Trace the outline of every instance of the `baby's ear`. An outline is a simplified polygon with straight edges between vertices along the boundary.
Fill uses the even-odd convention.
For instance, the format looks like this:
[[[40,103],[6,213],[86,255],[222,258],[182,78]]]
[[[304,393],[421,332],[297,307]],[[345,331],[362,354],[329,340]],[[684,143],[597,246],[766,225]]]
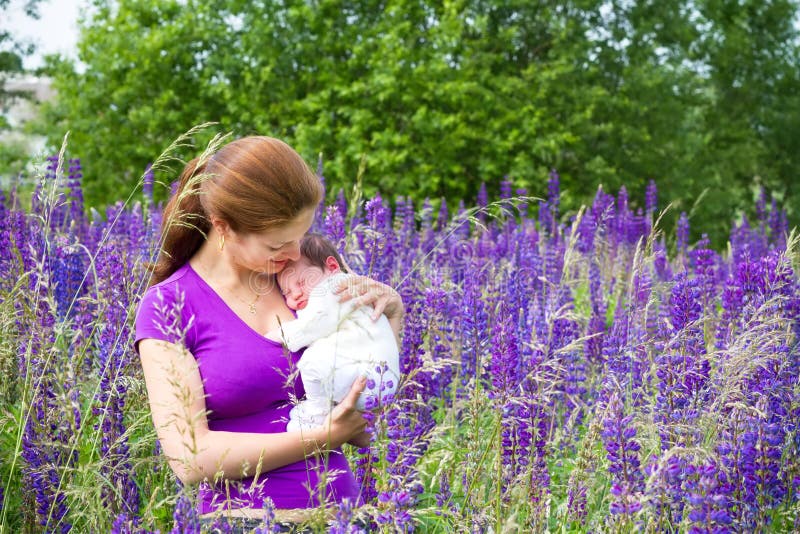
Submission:
[[[339,262],[338,264],[337,260],[333,256],[328,256],[325,261],[326,268],[331,274],[340,270]]]

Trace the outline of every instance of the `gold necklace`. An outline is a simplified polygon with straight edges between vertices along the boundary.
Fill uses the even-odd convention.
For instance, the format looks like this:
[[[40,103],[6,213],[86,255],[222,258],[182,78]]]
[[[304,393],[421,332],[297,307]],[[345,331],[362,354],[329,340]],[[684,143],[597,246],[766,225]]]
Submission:
[[[242,303],[248,306],[248,310],[250,314],[255,315],[257,310],[256,309],[256,304],[260,298],[261,294],[256,291],[254,291],[256,295],[254,300],[250,303],[243,299],[233,291],[228,288],[223,286],[228,293],[233,296]],[[208,279],[208,271],[204,266],[200,268],[203,272]]]
[[[250,303],[240,297],[231,291],[229,290],[230,293],[241,302],[248,306],[249,312],[250,314],[255,315],[256,313],[256,304],[260,298],[260,293],[256,293],[255,299]]]

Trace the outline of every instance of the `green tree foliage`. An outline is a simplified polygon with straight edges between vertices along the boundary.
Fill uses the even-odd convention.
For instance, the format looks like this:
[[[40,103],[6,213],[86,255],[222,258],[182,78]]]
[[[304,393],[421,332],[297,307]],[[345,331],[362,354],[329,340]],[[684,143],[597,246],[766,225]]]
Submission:
[[[24,42],[13,35],[12,29],[5,24],[0,23],[0,130],[6,129],[8,125],[5,114],[12,99],[17,98],[24,98],[29,96],[21,92],[8,90],[5,86],[9,76],[21,73],[23,69],[22,57],[31,53],[35,50],[32,44]],[[38,18],[37,6],[41,0],[27,0],[22,6],[27,17]],[[0,16],[7,12],[10,6],[10,0],[0,0]]]
[[[624,184],[637,196],[651,177],[658,182],[663,198],[678,201],[678,209],[689,211],[705,189],[709,192],[693,210],[694,229],[718,234],[740,207],[750,204],[754,182],[768,186],[790,206],[800,200],[794,176],[800,166],[800,118],[798,60],[797,0],[569,0],[459,0],[433,3],[425,0],[199,1],[121,0],[112,3],[96,1],[93,16],[84,22],[79,46],[84,72],[65,61],[52,65],[59,100],[49,109],[44,127],[56,145],[67,130],[71,130],[71,150],[85,160],[88,197],[95,202],[115,200],[123,181],[129,185],[168,142],[198,123],[216,120],[220,130],[241,134],[260,133],[286,138],[311,162],[323,154],[327,182],[335,187],[353,182],[363,156],[367,193],[379,188],[400,195],[454,199],[472,197],[484,180],[494,187],[505,174],[534,194],[541,194],[548,169],[559,169],[571,207],[592,197],[599,183],[612,190]]]

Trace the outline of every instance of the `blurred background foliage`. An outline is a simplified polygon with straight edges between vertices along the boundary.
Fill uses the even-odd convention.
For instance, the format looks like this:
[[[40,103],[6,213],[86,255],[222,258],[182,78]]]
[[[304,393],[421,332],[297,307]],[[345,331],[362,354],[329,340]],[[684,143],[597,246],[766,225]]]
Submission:
[[[136,184],[144,168],[174,139],[200,122],[216,121],[218,131],[272,135],[288,140],[312,165],[321,154],[329,195],[352,186],[363,160],[363,183],[367,196],[378,190],[396,195],[472,203],[483,181],[493,194],[505,175],[533,195],[544,196],[548,171],[554,167],[561,174],[564,207],[573,209],[591,200],[600,184],[609,192],[626,185],[632,198],[641,198],[648,179],[657,181],[662,202],[675,202],[671,222],[681,210],[690,213],[694,240],[707,231],[717,246],[724,244],[731,219],[743,215],[761,185],[788,209],[791,224],[798,223],[800,151],[800,1],[792,0],[466,0],[431,2],[426,0],[216,1],[121,0],[95,2],[80,26],[79,67],[73,62],[52,57],[47,68],[59,96],[45,107],[38,127],[55,149],[70,130],[69,153],[83,159],[87,200],[95,205],[113,201]]]

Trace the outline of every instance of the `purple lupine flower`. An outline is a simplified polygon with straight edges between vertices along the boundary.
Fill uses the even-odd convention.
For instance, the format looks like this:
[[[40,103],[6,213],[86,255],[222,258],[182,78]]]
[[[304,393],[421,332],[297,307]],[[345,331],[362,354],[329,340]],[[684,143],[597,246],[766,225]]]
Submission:
[[[547,185],[548,187],[547,201],[551,211],[551,215],[554,221],[557,220],[559,214],[560,194],[560,177],[556,169],[551,169]]]
[[[770,232],[771,241],[774,247],[780,250],[786,249],[786,239],[789,233],[788,218],[785,210],[778,208],[775,198],[773,197],[768,219],[768,225]]]
[[[594,212],[590,210],[584,211],[584,213],[579,223],[578,230],[578,236],[577,249],[584,254],[590,254],[594,249],[595,235],[597,231],[597,223]]]
[[[645,239],[649,233],[649,221],[639,208],[635,214],[629,214],[624,230],[625,242],[634,247],[641,239]]]
[[[281,532],[282,530],[281,526],[275,522],[275,505],[271,498],[266,497],[263,502],[263,516],[261,524],[254,530],[254,534],[271,534]]]
[[[449,360],[451,355],[450,345],[447,341],[452,330],[447,321],[447,312],[449,295],[441,286],[441,281],[433,279],[433,287],[425,288],[425,295],[423,306],[426,312],[424,331],[428,332],[427,339],[427,351],[435,362],[443,362]],[[425,380],[430,385],[429,392],[434,398],[444,398],[453,376],[453,368],[450,364],[440,367]]]
[[[436,495],[437,506],[440,510],[449,509],[454,509],[454,504],[450,501],[453,495],[450,486],[450,473],[445,470],[444,469],[439,477],[439,489]],[[437,511],[437,515],[441,513]]]
[[[130,517],[125,513],[123,512],[118,514],[114,520],[111,527],[111,534],[138,534],[142,531],[139,525],[140,521],[138,517]]]
[[[13,245],[14,239],[12,235],[13,228],[11,215],[5,205],[5,193],[0,189],[0,285],[0,289],[6,284],[11,272],[12,265],[14,257],[13,254]]]
[[[482,296],[483,287],[482,278],[479,274],[481,269],[479,259],[472,259],[469,266],[470,275],[464,278],[464,289],[457,319],[459,326],[456,331],[460,333],[460,341],[461,353],[460,357],[461,367],[459,372],[460,384],[457,390],[457,395],[462,398],[468,396],[466,388],[471,380],[479,380],[478,362],[483,360],[489,341],[487,336],[489,319],[487,306]]]
[[[449,222],[449,218],[448,207],[446,199],[443,196],[440,200],[440,204],[438,214],[436,219],[435,230],[440,232],[444,230],[447,226]]]
[[[738,281],[738,276],[731,274],[728,278],[722,292],[721,298],[722,310],[722,315],[717,329],[716,338],[716,347],[720,350],[728,347],[731,337],[738,329],[735,325],[741,312],[744,303],[745,293]]]
[[[485,182],[482,182],[478,192],[476,202],[476,206],[480,209],[486,208],[489,202],[487,189]],[[485,215],[484,218],[485,221]]]
[[[587,360],[594,363],[600,363],[602,360],[603,339],[605,331],[606,315],[607,307],[603,296],[601,275],[599,262],[593,258],[590,260],[588,272],[590,304],[591,304],[591,314],[586,334],[590,336],[586,341],[585,348],[585,352]]]
[[[335,203],[327,208],[324,220],[324,233],[329,240],[333,243],[340,254],[344,252],[346,241],[345,223],[338,206]]]
[[[606,372],[604,380],[626,385],[631,382],[631,358],[629,352],[629,334],[631,318],[631,308],[625,306],[621,296],[614,310],[614,318],[610,330],[603,338],[602,358],[606,363]]]
[[[146,167],[143,175],[142,190],[145,201],[147,206],[150,208],[153,204],[154,172],[152,166],[149,162]]]
[[[524,221],[528,216],[528,201],[524,201],[519,204],[518,208],[520,213],[521,219]],[[528,192],[526,188],[517,188],[515,192],[517,197],[528,197]]]
[[[50,532],[69,532],[72,526],[66,519],[67,514],[66,497],[64,493],[59,474],[63,465],[76,462],[76,458],[68,458],[65,452],[69,450],[68,440],[63,432],[47,420],[55,410],[53,406],[56,399],[54,388],[39,382],[40,386],[33,401],[33,409],[23,431],[21,456],[26,463],[23,472],[33,494],[38,525]],[[50,443],[57,443],[55,447]]]
[[[684,255],[686,254],[689,241],[689,237],[690,229],[688,217],[685,212],[681,212],[680,216],[677,223],[676,238],[676,248],[678,253]]]
[[[199,516],[197,510],[187,495],[182,491],[176,502],[173,514],[173,523],[172,534],[200,534],[201,530]]]
[[[387,491],[381,493],[378,497],[379,506],[383,511],[377,516],[376,520],[377,524],[389,528],[392,532],[401,533],[412,533],[415,529],[415,525],[414,520],[409,511],[413,508],[416,502],[418,491],[411,491],[404,489],[395,487]]]
[[[727,494],[727,478],[724,471],[720,471],[712,460],[698,465],[689,465],[686,469],[686,481],[684,487],[686,495],[688,514],[690,525],[688,532],[693,533],[722,532],[728,530],[728,525],[732,524],[732,517],[729,509],[730,503]]]
[[[580,526],[583,526],[587,515],[586,505],[587,503],[587,487],[584,482],[574,486],[569,486],[567,494],[567,514],[569,518]]]
[[[776,422],[770,422],[768,417],[750,416],[748,429],[742,436],[740,445],[743,464],[745,502],[750,505],[751,521],[757,530],[762,530],[770,521],[769,509],[780,504],[787,492],[786,486],[781,476],[781,458],[785,432],[782,426]]]
[[[19,378],[32,386],[23,391],[28,408],[22,431],[21,455],[25,497],[34,507],[26,511],[30,520],[50,531],[68,532],[71,528],[67,515],[65,487],[61,478],[66,468],[74,466],[78,461],[75,440],[81,424],[78,397],[71,366],[61,360],[62,352],[53,350],[56,342],[55,325],[55,310],[51,308],[51,299],[46,298],[47,289],[50,285],[46,253],[43,247],[31,247],[30,258],[33,264],[41,266],[31,272],[29,291],[21,293],[33,312],[32,320],[16,321],[19,334],[18,354]]]
[[[527,461],[521,462],[521,465],[526,466],[529,472],[529,499],[538,511],[542,511],[541,507],[546,501],[545,497],[550,493],[550,477],[547,465],[547,442],[552,421],[546,410],[546,402],[540,396],[537,385],[530,374],[526,376],[522,383],[522,402],[518,404],[518,410],[519,424],[517,430],[517,441],[519,454],[527,453],[528,457]]]
[[[360,534],[366,532],[354,524],[354,510],[353,503],[345,497],[339,505],[336,512],[334,522],[329,527],[328,534]]]
[[[729,509],[733,522],[748,531],[763,531],[770,521],[770,510],[781,502],[787,491],[787,487],[781,475],[781,463],[782,449],[785,433],[781,425],[771,421],[773,414],[755,415],[747,414],[741,409],[735,408],[728,414],[726,426],[721,433],[717,448],[726,477],[721,491],[730,498],[732,507]],[[763,398],[757,402],[759,410],[764,410],[767,405]]]
[[[493,337],[490,367],[491,382],[493,386],[492,390],[488,392],[490,398],[498,398],[502,401],[507,397],[512,394],[519,384],[518,367],[520,361],[518,344],[516,334],[515,322],[511,316],[510,312],[502,302],[501,307],[495,320],[497,326]]]
[[[691,446],[699,437],[693,421],[698,417],[698,406],[702,401],[702,395],[708,381],[710,366],[706,353],[702,327],[700,320],[702,311],[701,290],[698,280],[689,278],[685,271],[677,276],[671,292],[669,316],[669,339],[657,350],[656,365],[657,388],[655,418],[662,441],[662,450],[676,445]]]
[[[600,235],[604,235],[603,233],[609,225],[609,221],[613,220],[616,216],[615,200],[613,196],[604,192],[601,185],[597,191],[590,210],[597,225]]]
[[[364,503],[372,503],[377,498],[378,494],[376,487],[376,480],[373,474],[380,460],[378,454],[369,447],[359,448],[355,464],[354,474],[359,487],[359,500]]]
[[[470,235],[470,226],[466,216],[466,208],[463,199],[460,199],[458,205],[454,221],[459,221],[458,225],[453,233],[453,238],[464,240],[469,239]]]
[[[756,211],[756,220],[758,221],[759,225],[763,226],[767,221],[767,195],[766,190],[763,186],[759,186],[759,193],[757,198],[755,207]]]
[[[70,206],[70,223],[78,225],[83,220],[84,208],[84,199],[82,187],[82,179],[83,177],[80,159],[74,158],[69,160],[68,176],[67,183],[68,195]],[[72,232],[82,236],[82,228],[78,226]]]
[[[509,199],[512,197],[513,183],[509,176],[506,174],[500,184],[500,199],[503,200]]]
[[[425,366],[422,358],[424,351],[424,320],[421,313],[422,301],[419,295],[419,289],[409,285],[408,298],[403,297],[409,311],[405,316],[404,337],[400,355],[401,375],[410,377],[395,394],[395,400],[386,411],[383,420],[387,437],[385,460],[387,472],[394,481],[402,482],[402,486],[396,486],[391,492],[412,491],[417,493],[417,463],[429,446],[430,432],[436,424],[433,418],[433,409],[431,405],[417,402],[417,398],[431,398],[434,385],[431,379],[431,373]],[[372,485],[369,480],[361,479],[363,501],[365,491],[372,492]],[[390,514],[404,517],[408,513],[397,509],[397,514]],[[404,520],[397,519],[400,523],[405,524]],[[368,469],[366,475],[371,476]]]
[[[651,216],[657,209],[657,187],[655,181],[651,179],[648,183],[645,192],[645,213]]]
[[[683,516],[685,491],[683,486],[687,473],[688,462],[682,455],[672,454],[663,457],[652,456],[651,461],[645,469],[645,474],[648,479],[646,491],[658,525],[675,525],[680,523]]]
[[[346,197],[343,189],[340,188],[337,194],[336,199],[334,203],[338,208],[340,214],[345,221],[348,215],[348,206]]]
[[[549,174],[549,178],[547,183],[548,189],[546,201],[539,201],[539,222],[542,232],[550,236],[556,236],[558,228],[559,207],[560,201],[560,178],[556,170],[552,169]]]
[[[515,235],[511,237],[515,247],[514,263],[516,264],[512,271],[508,273],[508,288],[506,292],[513,308],[519,310],[518,331],[519,339],[526,339],[531,331],[527,330],[528,315],[531,299],[534,295],[535,279],[540,275],[541,261],[538,253],[539,237],[533,225],[527,226],[521,225]]]
[[[372,277],[385,283],[389,283],[391,279],[391,266],[392,254],[390,214],[380,195],[377,195],[366,203],[366,208],[369,233],[366,237],[367,241],[364,248],[365,254],[365,269]]]
[[[622,515],[630,517],[642,508],[641,498],[644,487],[644,479],[640,464],[639,456],[640,444],[635,439],[637,432],[636,428],[632,425],[633,415],[624,415],[624,407],[619,392],[615,391],[611,396],[607,405],[607,414],[603,421],[603,430],[601,434],[609,462],[608,470],[612,477],[610,513],[614,515]]]
[[[56,257],[52,268],[53,276],[53,291],[56,303],[56,311],[58,318],[62,320],[75,314],[77,301],[86,291],[84,280],[86,268],[84,261],[84,252],[78,247],[67,244],[66,238],[59,236],[56,240],[55,250],[50,252]]]
[[[673,279],[673,274],[667,255],[667,247],[664,238],[653,242],[653,251],[654,259],[653,263],[656,276],[659,281],[667,281]]]
[[[407,233],[416,232],[415,216],[414,209],[414,200],[410,197],[398,197],[396,204],[395,219],[395,224],[399,221],[402,225],[402,232]],[[419,216],[421,230],[431,229],[433,225],[433,208],[429,197],[424,197]]]
[[[416,216],[414,204],[412,199],[409,198],[404,201],[399,199],[396,207],[395,224],[395,231],[390,233],[388,238],[398,244],[391,247],[391,251],[400,250],[412,251],[418,248],[420,237],[416,227]],[[430,245],[432,241],[431,230],[432,225],[431,220],[431,210],[429,201],[426,199],[422,209],[422,228],[428,235],[426,239],[426,245]],[[430,248],[424,251],[424,253],[430,252]]]
[[[615,220],[614,218],[612,229],[612,236],[615,236],[618,242],[624,242],[627,236],[626,230],[629,224],[629,221],[631,214],[629,207],[629,195],[625,186],[621,186],[617,194]]]
[[[321,225],[325,215],[326,208],[325,204],[326,192],[326,180],[323,173],[323,162],[322,153],[319,153],[316,171],[316,175],[320,182],[322,189],[322,193],[320,201],[316,211],[316,215],[314,219],[313,226],[315,231],[319,232],[320,230],[319,226]]]
[[[710,248],[710,242],[706,234],[705,233],[689,254],[692,269],[699,280],[699,285],[701,293],[701,302],[704,313],[709,314],[712,312],[711,306],[716,303],[716,254]]]
[[[139,495],[130,461],[130,454],[124,419],[124,408],[127,389],[126,382],[123,378],[125,370],[131,361],[130,343],[131,333],[126,314],[130,295],[124,290],[125,270],[115,245],[107,244],[101,248],[96,259],[98,278],[104,281],[98,292],[97,299],[105,305],[105,325],[97,331],[97,371],[99,375],[99,386],[91,412],[98,419],[94,427],[101,432],[100,454],[103,459],[101,469],[111,487],[104,486],[102,494],[108,507],[115,510],[124,511],[133,516],[138,515]]]
[[[223,515],[218,515],[210,527],[210,531],[216,534],[234,534],[234,529],[231,523],[229,518]]]
[[[768,250],[766,233],[764,228],[752,228],[746,216],[743,216],[741,222],[731,230],[730,239],[734,262],[739,263],[744,257],[759,258],[766,254],[767,248]]]

